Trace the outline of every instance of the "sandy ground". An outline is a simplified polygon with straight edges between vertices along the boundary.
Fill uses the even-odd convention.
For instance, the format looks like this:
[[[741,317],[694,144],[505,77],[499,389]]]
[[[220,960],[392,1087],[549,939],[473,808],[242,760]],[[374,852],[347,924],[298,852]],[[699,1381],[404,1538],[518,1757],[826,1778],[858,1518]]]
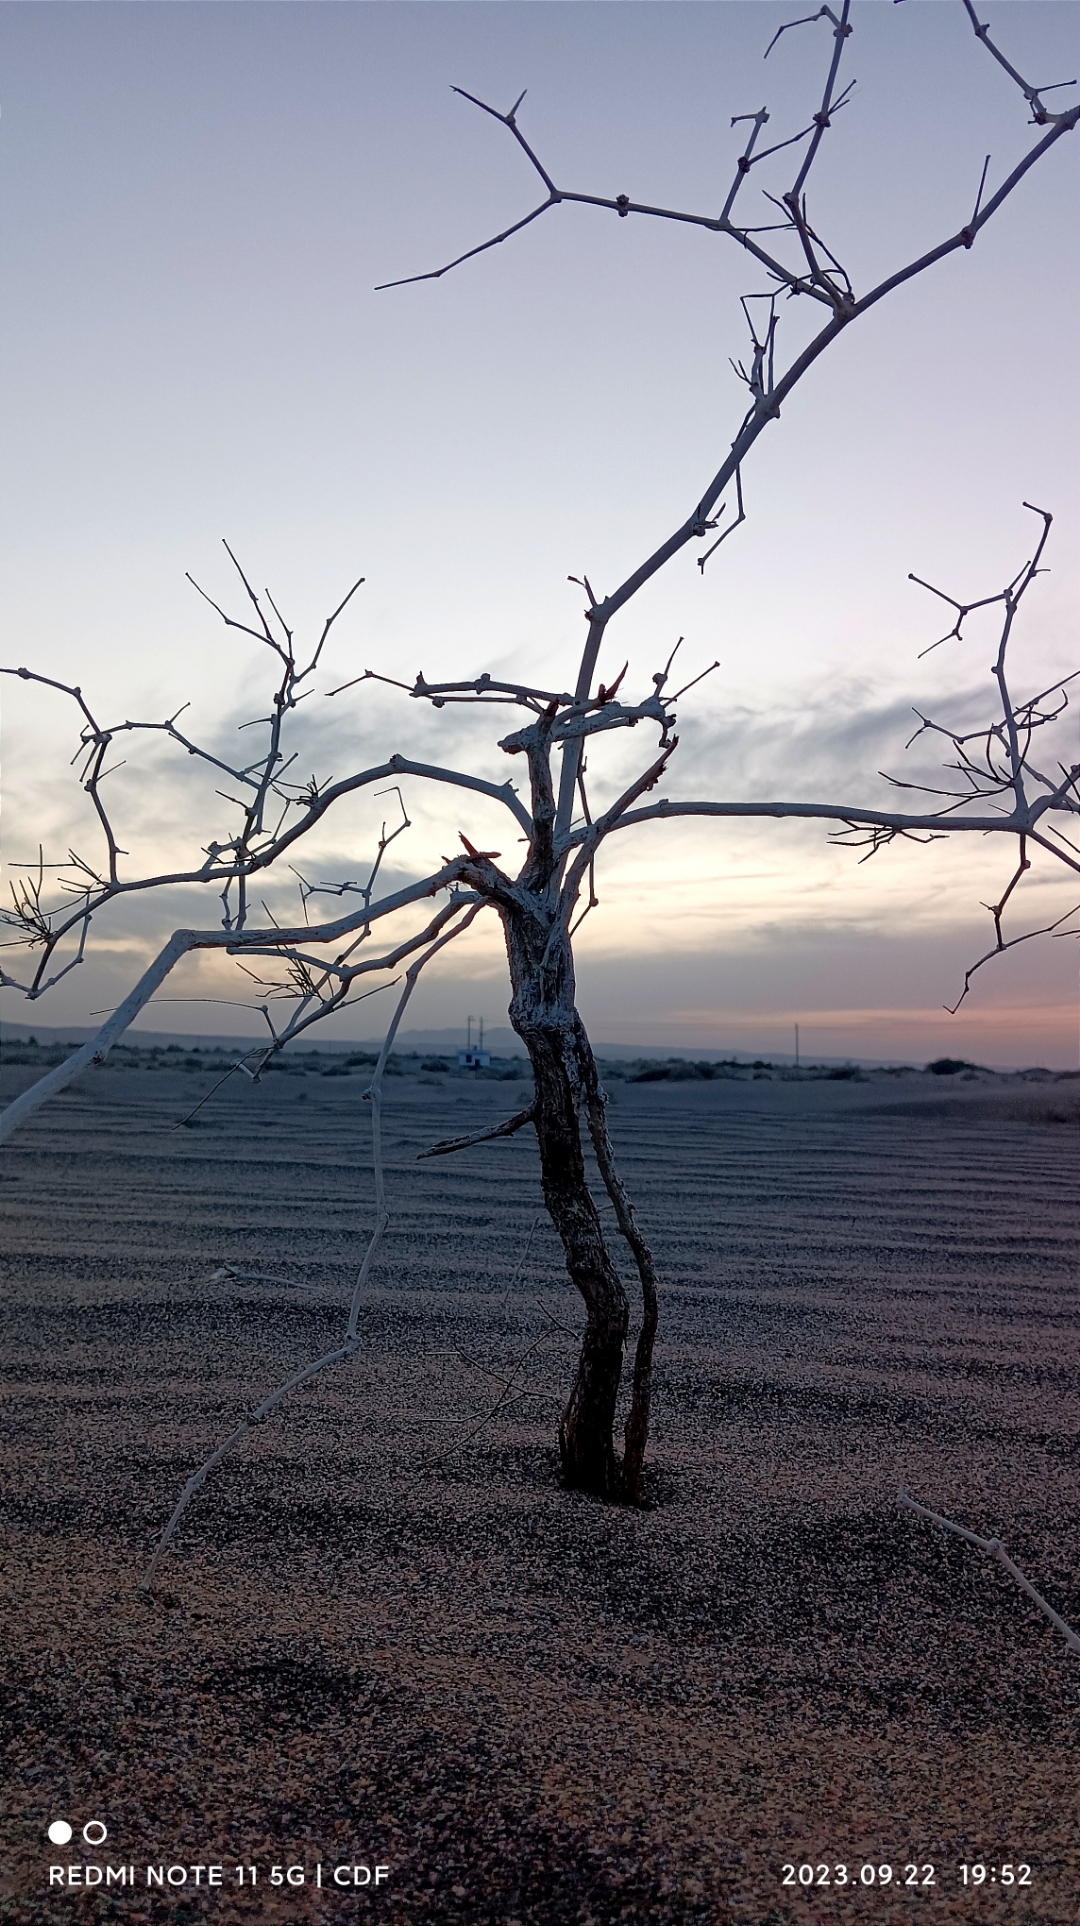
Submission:
[[[1079,1084],[938,1080],[612,1084],[612,1133],[664,1275],[651,1509],[635,1514],[560,1492],[552,1440],[579,1311],[544,1219],[528,1135],[417,1165],[417,1149],[522,1107],[528,1085],[413,1073],[389,1080],[385,1110],[393,1223],[365,1308],[360,1356],[322,1375],[215,1473],[187,1515],[149,1603],[136,1580],[186,1477],[251,1402],[334,1341],[372,1210],[364,1076],[296,1072],[221,1093],[190,1125],[173,1128],[210,1085],[205,1069],[104,1068],[89,1075],[26,1128],[7,1157],[3,1591],[7,1812],[0,1918],[33,1926],[59,1921],[383,1921],[385,1926],[612,1926],[1080,1919],[1080,1661],[994,1562],[895,1506],[897,1485],[984,1534],[996,1533],[1058,1610],[1080,1625],[1080,1430],[1075,1183]],[[134,1866],[136,1888],[49,1890],[49,1864]],[[390,1867],[378,1890],[313,1885],[321,1868]],[[305,1289],[212,1278],[226,1264],[297,1280]],[[528,1395],[482,1423],[512,1374]],[[43,1829],[57,1817],[77,1828],[70,1847],[49,1847]],[[173,1891],[145,1888],[146,1867],[174,1868]],[[964,1862],[997,1869],[978,1890],[962,1885]],[[273,1867],[303,1867],[305,1884],[272,1886]],[[109,1827],[99,1849],[79,1837],[93,1819]],[[220,1889],[193,1882],[207,1865],[223,1867]],[[8,1095],[35,1074],[14,1064]]]

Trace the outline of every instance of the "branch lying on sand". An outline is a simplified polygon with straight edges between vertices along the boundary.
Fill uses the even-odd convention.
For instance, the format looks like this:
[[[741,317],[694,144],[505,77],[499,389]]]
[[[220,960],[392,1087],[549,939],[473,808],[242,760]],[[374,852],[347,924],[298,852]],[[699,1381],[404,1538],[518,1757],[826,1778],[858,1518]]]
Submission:
[[[452,1140],[443,1140],[417,1155],[417,1161],[436,1156],[442,1155],[486,1141],[511,1135],[534,1119],[536,1112],[535,1102],[528,1107],[501,1123]]]
[[[913,1500],[902,1487],[897,1494],[897,1501],[901,1506],[928,1518],[943,1528],[963,1538],[996,1559],[1038,1606],[1043,1613],[1064,1638],[1070,1650],[1080,1653],[1080,1638],[1037,1591],[1006,1553],[1000,1540],[996,1538],[986,1539],[932,1511]]]
[[[302,1280],[286,1278],[254,1271],[244,1271],[225,1264],[211,1275],[210,1282],[262,1283],[296,1289],[308,1289],[313,1287]]]

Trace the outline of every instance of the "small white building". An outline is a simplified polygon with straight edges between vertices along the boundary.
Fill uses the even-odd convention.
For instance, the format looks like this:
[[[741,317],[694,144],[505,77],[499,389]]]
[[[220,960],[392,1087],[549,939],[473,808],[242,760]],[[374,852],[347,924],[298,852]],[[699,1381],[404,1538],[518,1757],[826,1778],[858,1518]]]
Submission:
[[[470,1016],[467,1019],[467,1047],[458,1054],[459,1067],[468,1068],[487,1068],[490,1063],[490,1053],[483,1050],[483,1019]],[[472,1029],[474,1022],[478,1024],[478,1041],[475,1047],[472,1040]]]

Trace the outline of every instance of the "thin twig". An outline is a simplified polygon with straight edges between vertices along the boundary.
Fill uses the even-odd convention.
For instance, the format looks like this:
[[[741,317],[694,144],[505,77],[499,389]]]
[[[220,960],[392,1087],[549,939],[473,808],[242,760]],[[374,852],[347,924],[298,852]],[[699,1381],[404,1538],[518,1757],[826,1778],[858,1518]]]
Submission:
[[[450,1140],[444,1140],[417,1154],[417,1161],[446,1154],[487,1141],[505,1137],[515,1133],[535,1118],[536,1106],[534,1102],[525,1109],[499,1124],[481,1129],[468,1135]]]

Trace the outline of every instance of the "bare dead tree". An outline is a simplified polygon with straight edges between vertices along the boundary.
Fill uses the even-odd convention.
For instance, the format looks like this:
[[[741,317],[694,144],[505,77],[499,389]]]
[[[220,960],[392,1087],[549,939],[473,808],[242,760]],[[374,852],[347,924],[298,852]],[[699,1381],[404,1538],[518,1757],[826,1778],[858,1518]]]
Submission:
[[[597,858],[611,836],[647,822],[694,816],[820,821],[871,855],[899,837],[925,841],[956,834],[1009,836],[1018,856],[993,915],[996,955],[1035,932],[1005,938],[1002,918],[1037,856],[1080,876],[1080,851],[1066,833],[1080,813],[1080,764],[1043,765],[1036,733],[1060,717],[1068,698],[1065,680],[1034,696],[1015,697],[1007,655],[1019,606],[1039,575],[1052,517],[1044,509],[1035,552],[1002,591],[955,609],[954,637],[973,608],[1001,603],[1004,618],[994,672],[996,710],[977,735],[919,715],[916,735],[940,734],[953,758],[946,788],[929,790],[926,807],[883,811],[844,801],[726,800],[657,796],[677,749],[677,706],[701,676],[673,689],[673,652],[642,693],[622,693],[625,672],[597,681],[598,656],[609,624],[653,576],[691,543],[716,535],[698,562],[701,568],[745,517],[742,468],[758,439],[824,351],[883,298],[973,243],[1027,174],[1078,121],[1080,106],[1055,114],[1007,59],[963,0],[974,34],[1022,95],[1039,134],[1024,158],[987,199],[985,166],[974,211],[964,225],[860,294],[808,212],[808,181],[823,140],[848,96],[839,73],[852,26],[849,0],[787,25],[829,22],[832,43],[819,103],[800,132],[765,146],[766,109],[733,118],[750,126],[720,213],[698,214],[559,189],[520,130],[517,103],[507,114],[465,96],[506,128],[543,183],[546,198],[518,222],[419,279],[437,278],[564,203],[687,223],[739,245],[768,283],[742,299],[751,344],[736,369],[750,397],[727,454],[685,518],[610,593],[598,599],[585,577],[585,638],[573,688],[505,682],[485,673],[459,680],[398,682],[371,670],[327,693],[375,681],[439,710],[458,704],[509,712],[499,748],[525,771],[524,788],[396,754],[333,783],[298,780],[286,733],[355,584],[304,659],[269,595],[258,595],[234,559],[248,611],[243,621],[210,602],[227,626],[259,641],[274,660],[276,683],[258,755],[236,764],[185,734],[177,713],[160,722],[100,723],[81,691],[26,668],[4,671],[65,694],[80,714],[80,777],[99,823],[105,854],[95,863],[71,850],[66,865],[39,865],[16,886],[6,924],[37,960],[30,974],[0,978],[36,1000],[82,960],[93,918],[132,893],[198,884],[221,895],[221,927],[177,930],[95,1037],[6,1108],[0,1126],[3,1137],[111,1048],[187,954],[222,950],[253,976],[263,996],[268,1038],[237,1066],[254,1078],[294,1039],[405,969],[404,986],[370,1089],[376,1189],[376,1223],[351,1295],[342,1343],[266,1397],[190,1480],[154,1557],[155,1567],[185,1507],[217,1460],[312,1374],[357,1353],[359,1301],[388,1218],[379,1130],[379,1100],[387,1053],[420,971],[488,910],[500,918],[513,990],[509,1016],[533,1066],[534,1101],[496,1128],[432,1147],[437,1155],[530,1126],[537,1140],[545,1204],[586,1311],[581,1350],[558,1430],[562,1472],[568,1487],[642,1503],[658,1301],[655,1266],[615,1163],[596,1060],[576,1006],[573,935],[596,903]],[[120,841],[102,792],[117,742],[141,731],[155,731],[234,786],[238,820],[185,871],[133,878],[122,872]],[[382,830],[368,877],[321,886],[300,878],[303,922],[286,927],[252,918],[256,879],[295,860],[304,841],[347,795],[395,792],[401,820]],[[380,896],[384,852],[410,824],[401,786],[408,780],[480,797],[501,807],[522,860],[479,847],[461,830],[461,849],[423,879]],[[614,1440],[630,1323],[630,1303],[587,1178],[582,1121],[642,1295],[621,1454]],[[600,808],[592,761],[619,731],[657,732],[633,779]],[[797,156],[790,188],[767,196],[769,222],[753,226],[735,217],[754,168],[788,150]],[[780,301],[815,302],[825,313],[820,331],[781,368]],[[311,920],[311,899],[328,891],[342,903],[334,918]],[[391,918],[410,927],[380,948],[374,939]]]

